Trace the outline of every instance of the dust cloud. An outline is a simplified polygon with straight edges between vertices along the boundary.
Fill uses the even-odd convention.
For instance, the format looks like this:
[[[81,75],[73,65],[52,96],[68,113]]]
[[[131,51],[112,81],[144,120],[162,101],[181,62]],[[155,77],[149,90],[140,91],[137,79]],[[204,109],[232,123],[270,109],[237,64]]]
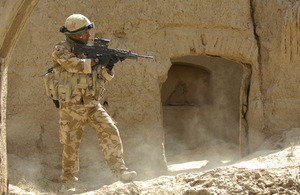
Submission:
[[[188,171],[202,171],[220,166],[223,166],[231,164],[235,162],[240,158],[239,153],[239,145],[231,142],[227,140],[214,137],[212,133],[207,129],[203,128],[201,125],[196,126],[198,121],[196,116],[192,122],[184,121],[188,123],[185,126],[186,131],[182,132],[178,136],[178,132],[172,134],[166,135],[166,156],[169,170],[174,174],[181,172]],[[190,166],[187,166],[187,163],[190,163]]]
[[[179,170],[186,171],[184,163],[193,162],[193,170],[204,170],[232,163],[239,159],[239,126],[240,92],[243,70],[240,64],[220,58],[200,56],[188,56],[174,59],[171,67],[168,73],[168,78],[161,89],[163,110],[163,119],[165,134],[165,148],[168,165],[170,170],[176,174]]]
[[[109,195],[118,194],[130,195],[135,194],[143,195],[148,194],[154,195],[179,194],[187,195],[192,194],[254,194],[300,194],[300,188],[299,176],[300,166],[300,128],[293,128],[282,133],[283,134],[274,135],[264,141],[261,145],[260,150],[255,152],[248,156],[229,166],[221,166],[203,171],[191,171],[187,170],[172,176],[162,176],[145,181],[140,180],[125,184],[118,182],[102,186],[95,190],[89,189],[79,188],[75,194],[105,194]],[[34,189],[29,186],[24,186],[28,188],[23,188],[10,185],[10,190],[11,194],[56,194],[53,192],[45,192]],[[211,142],[213,146],[218,145],[232,147],[225,142],[216,139],[216,142]],[[194,153],[187,152],[186,156],[194,157]],[[216,152],[213,150],[206,150],[209,152]],[[216,150],[220,152],[223,150]]]

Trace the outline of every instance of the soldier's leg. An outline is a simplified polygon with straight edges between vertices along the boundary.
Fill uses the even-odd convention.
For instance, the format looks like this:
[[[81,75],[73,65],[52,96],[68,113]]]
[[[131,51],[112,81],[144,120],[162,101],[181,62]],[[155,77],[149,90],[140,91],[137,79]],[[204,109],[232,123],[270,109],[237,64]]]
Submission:
[[[83,106],[78,105],[69,103],[61,103],[60,108],[60,131],[59,133],[60,137],[60,141],[63,145],[62,166],[62,170],[61,181],[64,183],[73,183],[78,179],[74,176],[79,170],[79,163],[78,165],[79,157],[79,149],[84,128],[85,121],[84,117],[84,110]]]
[[[88,116],[88,122],[91,127],[97,132],[99,143],[101,147],[105,161],[113,173],[116,174],[127,170],[123,158],[123,148],[121,139],[119,133],[118,129],[111,118],[100,104],[90,109]]]

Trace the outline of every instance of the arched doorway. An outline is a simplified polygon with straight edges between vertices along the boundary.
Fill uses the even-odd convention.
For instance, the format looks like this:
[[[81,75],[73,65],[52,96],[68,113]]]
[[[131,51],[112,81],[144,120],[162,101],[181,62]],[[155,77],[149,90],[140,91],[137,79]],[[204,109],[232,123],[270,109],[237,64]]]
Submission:
[[[162,87],[161,95],[163,110],[163,118],[165,133],[165,149],[168,165],[190,161],[202,161],[197,168],[205,167],[210,161],[227,162],[239,156],[239,132],[240,110],[240,95],[243,73],[243,69],[242,65],[235,62],[218,57],[200,56],[186,56],[171,60],[172,65],[168,73],[168,78]]]

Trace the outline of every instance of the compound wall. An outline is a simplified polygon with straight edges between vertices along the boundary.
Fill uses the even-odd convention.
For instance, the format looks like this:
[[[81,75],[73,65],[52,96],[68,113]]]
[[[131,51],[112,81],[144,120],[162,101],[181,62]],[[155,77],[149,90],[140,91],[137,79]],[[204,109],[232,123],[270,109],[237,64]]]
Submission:
[[[110,48],[130,49],[140,54],[155,56],[154,60],[123,61],[116,66],[116,78],[108,84],[104,100],[107,104],[107,110],[117,122],[124,143],[125,159],[129,167],[138,171],[141,179],[164,174],[167,169],[164,154],[164,135],[161,94],[161,89],[168,76],[173,60],[188,56],[217,56],[238,63],[242,68],[240,88],[239,117],[239,141],[242,155],[254,151],[264,138],[287,129],[300,126],[299,114],[299,84],[299,45],[298,41],[299,1],[236,0],[226,1],[215,0],[209,1],[163,1],[151,0],[137,1],[101,0],[75,1],[44,0],[39,3],[27,21],[23,31],[16,31],[19,38],[10,55],[2,55],[6,49],[1,38],[2,58],[6,58],[6,67],[9,67],[8,72],[7,121],[6,119],[9,174],[11,183],[19,183],[22,177],[32,182],[42,181],[39,185],[47,186],[58,181],[61,165],[61,146],[58,139],[58,112],[50,100],[45,96],[43,82],[40,75],[51,66],[51,51],[55,43],[65,38],[59,31],[59,27],[63,24],[66,17],[73,13],[81,13],[90,18],[97,26],[92,32],[94,36],[106,38],[111,40]],[[95,132],[87,127],[81,147],[81,170],[79,177],[83,183],[94,181],[94,185],[110,183],[112,179],[100,153]],[[2,2],[2,10],[15,10],[13,5]],[[106,180],[98,183],[94,178],[106,178]],[[9,26],[9,20],[4,20],[4,26]],[[27,15],[20,13],[19,17]]]

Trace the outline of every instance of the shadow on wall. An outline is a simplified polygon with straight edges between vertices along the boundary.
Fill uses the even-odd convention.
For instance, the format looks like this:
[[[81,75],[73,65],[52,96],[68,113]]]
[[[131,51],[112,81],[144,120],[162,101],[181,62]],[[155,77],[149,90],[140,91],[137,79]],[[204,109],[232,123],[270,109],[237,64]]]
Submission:
[[[172,163],[176,163],[176,159],[181,159],[180,162],[184,161],[184,154],[188,151],[193,151],[194,158],[185,160],[206,160],[212,157],[211,155],[217,154],[216,150],[222,149],[221,155],[231,154],[234,153],[236,157],[239,155],[238,147],[239,143],[240,97],[240,91],[243,72],[243,68],[241,64],[218,57],[198,56],[186,56],[172,60],[172,65],[168,73],[168,78],[162,87],[161,96],[163,108],[163,118],[165,134],[165,148],[168,164]],[[203,156],[203,151],[206,151],[213,148],[214,153],[207,156]],[[224,143],[229,143],[228,150],[224,150]],[[215,156],[214,159],[219,158]]]

